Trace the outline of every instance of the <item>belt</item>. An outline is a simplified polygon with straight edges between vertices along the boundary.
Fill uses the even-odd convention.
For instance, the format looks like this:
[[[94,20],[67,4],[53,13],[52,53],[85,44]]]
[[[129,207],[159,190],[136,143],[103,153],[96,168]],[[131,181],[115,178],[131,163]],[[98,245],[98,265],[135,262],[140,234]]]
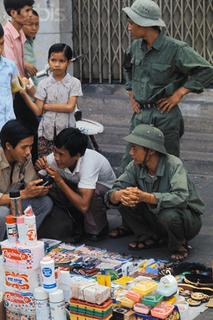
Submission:
[[[152,108],[156,108],[157,106],[157,104],[152,102],[147,102],[143,103],[140,103],[140,107],[141,109],[145,108],[149,108],[147,109]]]

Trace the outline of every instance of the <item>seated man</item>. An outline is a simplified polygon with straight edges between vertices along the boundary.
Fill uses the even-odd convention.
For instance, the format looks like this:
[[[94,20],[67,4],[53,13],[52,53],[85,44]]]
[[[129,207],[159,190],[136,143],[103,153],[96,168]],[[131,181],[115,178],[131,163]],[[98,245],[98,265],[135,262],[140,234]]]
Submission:
[[[37,176],[31,161],[31,150],[33,142],[33,133],[16,120],[9,120],[2,128],[0,135],[1,140],[0,155],[0,242],[4,239],[6,230],[5,221],[5,216],[10,214],[10,204],[9,191],[13,188],[21,189],[20,193],[22,201],[23,209],[24,209],[29,205],[31,205],[36,217],[37,227],[39,228],[45,218],[50,212],[53,205],[51,200],[48,196],[44,196],[49,192],[49,187],[39,186],[36,185],[43,180],[37,178]]]
[[[76,128],[68,128],[61,131],[56,137],[54,141],[55,148],[53,153],[46,157],[38,159],[36,163],[37,168],[46,170],[49,175],[53,178],[56,184],[56,192],[60,191],[57,196],[53,196],[54,200],[58,201],[62,192],[63,196],[60,207],[63,203],[69,209],[69,213],[72,217],[72,221],[75,220],[74,227],[80,229],[80,225],[84,223],[84,232],[88,233],[88,238],[95,241],[99,240],[108,230],[108,226],[106,214],[106,208],[104,202],[104,195],[112,186],[115,179],[115,175],[111,166],[107,159],[99,153],[91,149],[87,149],[88,137]],[[62,226],[63,222],[59,223],[56,229],[53,232],[54,226],[49,216],[48,228],[48,237],[59,238],[60,231],[59,230]],[[66,237],[65,230],[61,230],[62,238]],[[42,235],[47,236],[46,230]],[[53,234],[50,234],[51,226]],[[51,190],[52,195],[54,190]]]
[[[133,160],[125,169],[124,173],[116,180],[111,190],[105,195],[108,202],[115,205],[119,205],[119,210],[122,216],[123,222],[122,226],[112,231],[111,236],[116,237],[133,232],[137,239],[129,244],[129,248],[134,249],[142,249],[153,246],[162,239],[167,239],[168,247],[173,260],[180,261],[188,256],[188,250],[187,241],[195,237],[198,233],[201,227],[201,216],[204,210],[204,206],[186,172],[180,159],[167,153],[164,146],[164,136],[160,130],[152,126],[140,124],[124,139],[131,144],[130,154]]]

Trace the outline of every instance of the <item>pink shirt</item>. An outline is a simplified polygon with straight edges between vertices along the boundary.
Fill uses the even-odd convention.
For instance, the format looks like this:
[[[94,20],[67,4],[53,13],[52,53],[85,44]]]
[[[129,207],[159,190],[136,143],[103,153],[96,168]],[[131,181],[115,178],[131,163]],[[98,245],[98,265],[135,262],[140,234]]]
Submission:
[[[24,44],[26,40],[23,30],[19,30],[21,31],[19,33],[14,27],[10,21],[9,21],[5,24],[4,29],[4,33],[5,31],[4,38],[4,56],[9,59],[14,61],[15,62],[19,72],[21,76],[25,76],[24,65]]]

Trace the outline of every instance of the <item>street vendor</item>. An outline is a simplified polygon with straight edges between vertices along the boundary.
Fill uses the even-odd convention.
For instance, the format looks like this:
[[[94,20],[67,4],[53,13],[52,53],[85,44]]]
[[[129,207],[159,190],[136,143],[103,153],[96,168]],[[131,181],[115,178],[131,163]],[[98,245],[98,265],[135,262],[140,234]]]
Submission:
[[[130,249],[139,249],[150,248],[159,244],[161,240],[166,241],[173,260],[180,261],[188,256],[188,248],[187,241],[193,238],[199,233],[201,226],[201,216],[204,211],[204,205],[198,195],[194,185],[189,178],[181,160],[177,157],[167,153],[164,144],[164,135],[159,129],[149,125],[139,124],[128,136],[124,138],[130,145],[130,154],[133,159],[125,169],[124,173],[116,180],[112,188],[106,195],[107,202],[111,204],[119,206],[119,210],[122,216],[123,225],[111,231],[111,236],[115,238],[122,236],[127,235],[131,232],[135,234],[136,240],[128,244]]]
[[[182,115],[178,105],[186,94],[191,92],[200,93],[213,82],[213,67],[202,57],[184,42],[172,38],[165,35],[161,28],[165,27],[165,23],[161,18],[160,8],[154,1],[148,0],[136,0],[131,7],[122,8],[128,19],[128,30],[134,40],[126,52],[124,60],[124,69],[126,77],[126,87],[130,100],[133,113],[130,125],[130,133],[139,123],[152,124],[160,129],[165,134],[165,147],[167,152],[174,155],[179,156],[180,148],[179,142],[184,130],[184,125]],[[120,167],[124,168],[130,160],[129,153],[129,145]]]

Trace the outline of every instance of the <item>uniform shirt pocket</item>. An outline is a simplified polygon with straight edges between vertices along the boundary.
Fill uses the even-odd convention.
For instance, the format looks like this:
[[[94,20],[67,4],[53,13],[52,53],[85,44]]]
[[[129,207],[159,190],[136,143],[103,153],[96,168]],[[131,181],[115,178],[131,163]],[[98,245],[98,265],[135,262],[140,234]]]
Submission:
[[[156,84],[164,84],[169,82],[173,72],[173,69],[171,65],[170,64],[160,63],[153,63],[151,64],[150,77],[152,82]]]

